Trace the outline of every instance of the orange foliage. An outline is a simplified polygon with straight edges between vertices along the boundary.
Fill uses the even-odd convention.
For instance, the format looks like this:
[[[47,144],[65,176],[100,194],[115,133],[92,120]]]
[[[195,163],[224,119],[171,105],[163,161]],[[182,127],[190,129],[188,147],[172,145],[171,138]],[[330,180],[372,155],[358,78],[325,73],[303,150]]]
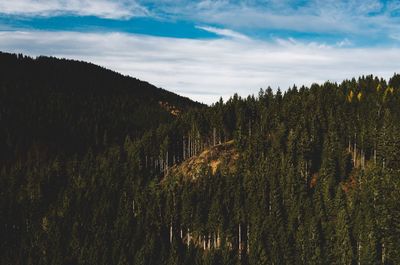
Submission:
[[[319,176],[318,173],[314,173],[312,176],[312,178],[310,182],[310,188],[312,188],[316,186],[318,179]]]
[[[354,174],[352,174],[348,180],[341,183],[341,187],[344,192],[347,193],[350,191],[355,189],[357,185],[357,182],[354,176]]]

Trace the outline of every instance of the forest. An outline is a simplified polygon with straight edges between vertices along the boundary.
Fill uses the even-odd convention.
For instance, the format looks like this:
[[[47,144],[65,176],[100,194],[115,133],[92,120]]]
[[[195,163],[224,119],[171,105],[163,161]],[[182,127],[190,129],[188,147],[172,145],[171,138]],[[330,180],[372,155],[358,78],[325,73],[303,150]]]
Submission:
[[[274,91],[269,87],[245,98],[235,94],[225,102],[221,99],[211,106],[206,106],[143,82],[88,63],[48,57],[31,58],[21,55],[1,53],[0,58],[0,264],[309,264],[400,264],[400,75],[395,74],[388,80],[370,75],[349,79],[339,83],[329,82]]]

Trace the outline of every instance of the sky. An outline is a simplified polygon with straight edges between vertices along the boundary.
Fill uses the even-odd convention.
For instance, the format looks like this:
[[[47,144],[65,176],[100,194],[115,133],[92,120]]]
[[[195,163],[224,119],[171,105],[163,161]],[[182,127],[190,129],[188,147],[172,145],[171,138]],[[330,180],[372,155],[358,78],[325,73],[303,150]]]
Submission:
[[[218,0],[203,0],[197,1],[179,0],[0,0],[0,51],[26,54],[32,56],[46,55],[88,61],[149,82],[157,86],[210,105],[222,96],[225,100],[235,93],[244,96],[258,93],[260,88],[287,89],[295,84],[299,86],[328,81],[337,82],[354,77],[371,74],[388,79],[396,72],[400,72],[400,0],[381,1],[375,0],[250,0],[240,1]]]

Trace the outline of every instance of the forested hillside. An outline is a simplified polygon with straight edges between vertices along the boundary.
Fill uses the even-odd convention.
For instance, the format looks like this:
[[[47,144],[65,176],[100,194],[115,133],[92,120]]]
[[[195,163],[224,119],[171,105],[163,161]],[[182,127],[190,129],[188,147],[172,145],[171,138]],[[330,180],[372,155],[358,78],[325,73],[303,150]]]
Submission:
[[[162,89],[155,87],[149,83],[125,76],[89,63],[48,57],[39,57],[35,59],[21,55],[0,53],[0,139],[0,156],[1,160],[17,159],[33,149],[40,149],[41,152],[65,154],[84,153],[88,148],[99,149],[114,143],[122,143],[127,135],[134,137],[140,136],[148,129],[155,128],[161,123],[173,121],[174,117],[170,112],[168,107],[184,111],[192,107],[202,107],[202,105]]]
[[[203,107],[139,81],[120,76],[120,83],[103,78],[114,73],[91,65],[48,58],[30,59],[3,54],[0,60],[1,140],[3,160],[0,173],[1,264],[400,264],[400,75],[394,75],[389,81],[368,76],[336,83],[289,89],[285,91],[260,90],[259,95],[243,98],[235,95],[226,102],[220,101],[209,107]],[[37,74],[32,76],[23,68],[33,65],[30,69],[64,69],[57,75]],[[150,88],[140,95],[130,90],[130,83]],[[75,86],[69,80],[87,79],[80,67],[89,71],[87,81]],[[159,100],[182,109],[177,116],[169,114],[172,110]],[[153,102],[129,112],[141,99]],[[43,97],[51,104],[44,106]]]

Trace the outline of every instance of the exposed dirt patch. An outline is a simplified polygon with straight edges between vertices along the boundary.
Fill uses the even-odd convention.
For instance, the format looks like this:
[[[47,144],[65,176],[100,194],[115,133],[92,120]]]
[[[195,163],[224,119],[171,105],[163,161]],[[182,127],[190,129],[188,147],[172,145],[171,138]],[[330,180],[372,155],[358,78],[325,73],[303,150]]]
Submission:
[[[214,175],[218,173],[218,171],[223,171],[229,173],[235,173],[237,168],[237,160],[239,159],[239,155],[235,147],[233,140],[211,147],[205,150],[198,155],[190,158],[186,160],[182,163],[178,165],[171,167],[168,175],[179,175],[187,179],[191,180],[195,180],[205,174],[209,174]]]

